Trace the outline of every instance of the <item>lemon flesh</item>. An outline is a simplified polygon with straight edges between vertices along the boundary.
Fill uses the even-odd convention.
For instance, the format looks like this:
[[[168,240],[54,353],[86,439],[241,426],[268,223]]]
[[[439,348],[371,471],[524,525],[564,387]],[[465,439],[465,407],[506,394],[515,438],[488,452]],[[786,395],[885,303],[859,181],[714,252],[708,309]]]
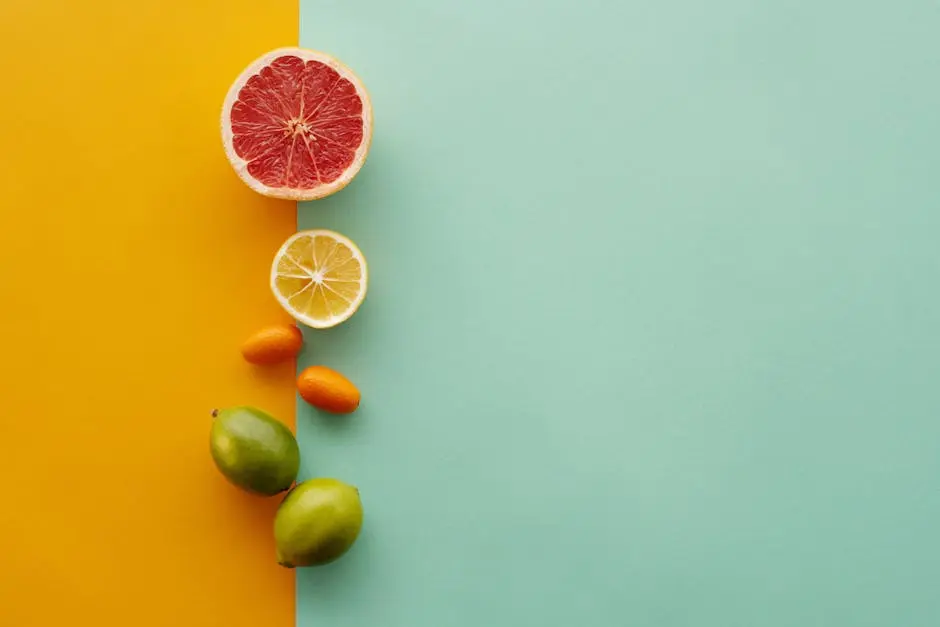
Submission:
[[[365,298],[367,286],[367,265],[363,254],[351,240],[335,232],[321,229],[304,231],[294,234],[284,243],[275,256],[271,272],[271,290],[281,306],[297,321],[309,327],[321,329],[335,326],[346,320],[355,313]]]

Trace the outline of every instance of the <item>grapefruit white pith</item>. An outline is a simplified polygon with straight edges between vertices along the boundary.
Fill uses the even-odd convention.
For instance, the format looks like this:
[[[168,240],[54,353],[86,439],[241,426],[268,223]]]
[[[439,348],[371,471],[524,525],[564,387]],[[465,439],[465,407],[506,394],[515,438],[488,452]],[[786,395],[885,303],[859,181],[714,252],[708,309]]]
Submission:
[[[254,190],[266,196],[302,201],[323,198],[345,187],[360,170],[368,153],[372,132],[372,109],[367,91],[353,72],[338,60],[324,53],[300,48],[280,48],[267,53],[250,64],[233,83],[224,101],[221,120],[223,144],[228,158],[240,178]]]

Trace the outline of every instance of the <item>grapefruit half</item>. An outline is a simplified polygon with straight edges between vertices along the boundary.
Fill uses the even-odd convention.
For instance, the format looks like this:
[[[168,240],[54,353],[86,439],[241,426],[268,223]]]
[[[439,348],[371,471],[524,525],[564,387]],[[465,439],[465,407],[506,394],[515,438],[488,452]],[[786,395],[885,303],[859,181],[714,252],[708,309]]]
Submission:
[[[358,77],[340,61],[324,53],[300,48],[280,48],[267,53],[250,64],[233,83],[224,101],[221,120],[223,142],[228,159],[241,179],[254,190],[266,196],[302,201],[323,198],[345,187],[361,169],[369,149],[372,132],[372,109],[368,94]]]

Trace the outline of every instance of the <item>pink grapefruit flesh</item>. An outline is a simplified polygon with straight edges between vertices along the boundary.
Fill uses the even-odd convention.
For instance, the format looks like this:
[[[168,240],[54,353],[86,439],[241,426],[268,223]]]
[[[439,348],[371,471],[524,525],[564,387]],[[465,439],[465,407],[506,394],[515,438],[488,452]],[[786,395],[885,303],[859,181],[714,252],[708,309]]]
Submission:
[[[367,92],[355,74],[339,61],[324,53],[298,48],[282,48],[268,53],[249,65],[232,85],[223,105],[222,134],[227,156],[238,174],[253,190],[268,196],[298,200],[310,200],[325,197],[343,188],[359,171],[365,160],[371,140],[372,122],[371,106]]]

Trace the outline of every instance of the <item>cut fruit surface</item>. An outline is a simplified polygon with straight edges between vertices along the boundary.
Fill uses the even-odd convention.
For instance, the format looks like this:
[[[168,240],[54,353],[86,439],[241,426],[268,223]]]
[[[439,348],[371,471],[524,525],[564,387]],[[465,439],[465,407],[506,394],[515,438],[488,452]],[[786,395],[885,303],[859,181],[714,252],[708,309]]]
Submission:
[[[228,159],[242,180],[256,191],[267,196],[303,201],[325,197],[345,187],[359,171],[367,156],[372,134],[372,111],[369,97],[362,83],[349,68],[327,54],[300,48],[281,48],[267,53],[248,66],[233,83],[224,101],[221,120],[223,142]]]
[[[365,298],[367,286],[367,268],[365,259],[358,247],[346,237],[329,230],[309,230],[295,233],[284,243],[276,255],[272,266],[271,279],[271,288],[280,305],[299,322],[313,328],[330,328],[346,320],[354,314]]]

